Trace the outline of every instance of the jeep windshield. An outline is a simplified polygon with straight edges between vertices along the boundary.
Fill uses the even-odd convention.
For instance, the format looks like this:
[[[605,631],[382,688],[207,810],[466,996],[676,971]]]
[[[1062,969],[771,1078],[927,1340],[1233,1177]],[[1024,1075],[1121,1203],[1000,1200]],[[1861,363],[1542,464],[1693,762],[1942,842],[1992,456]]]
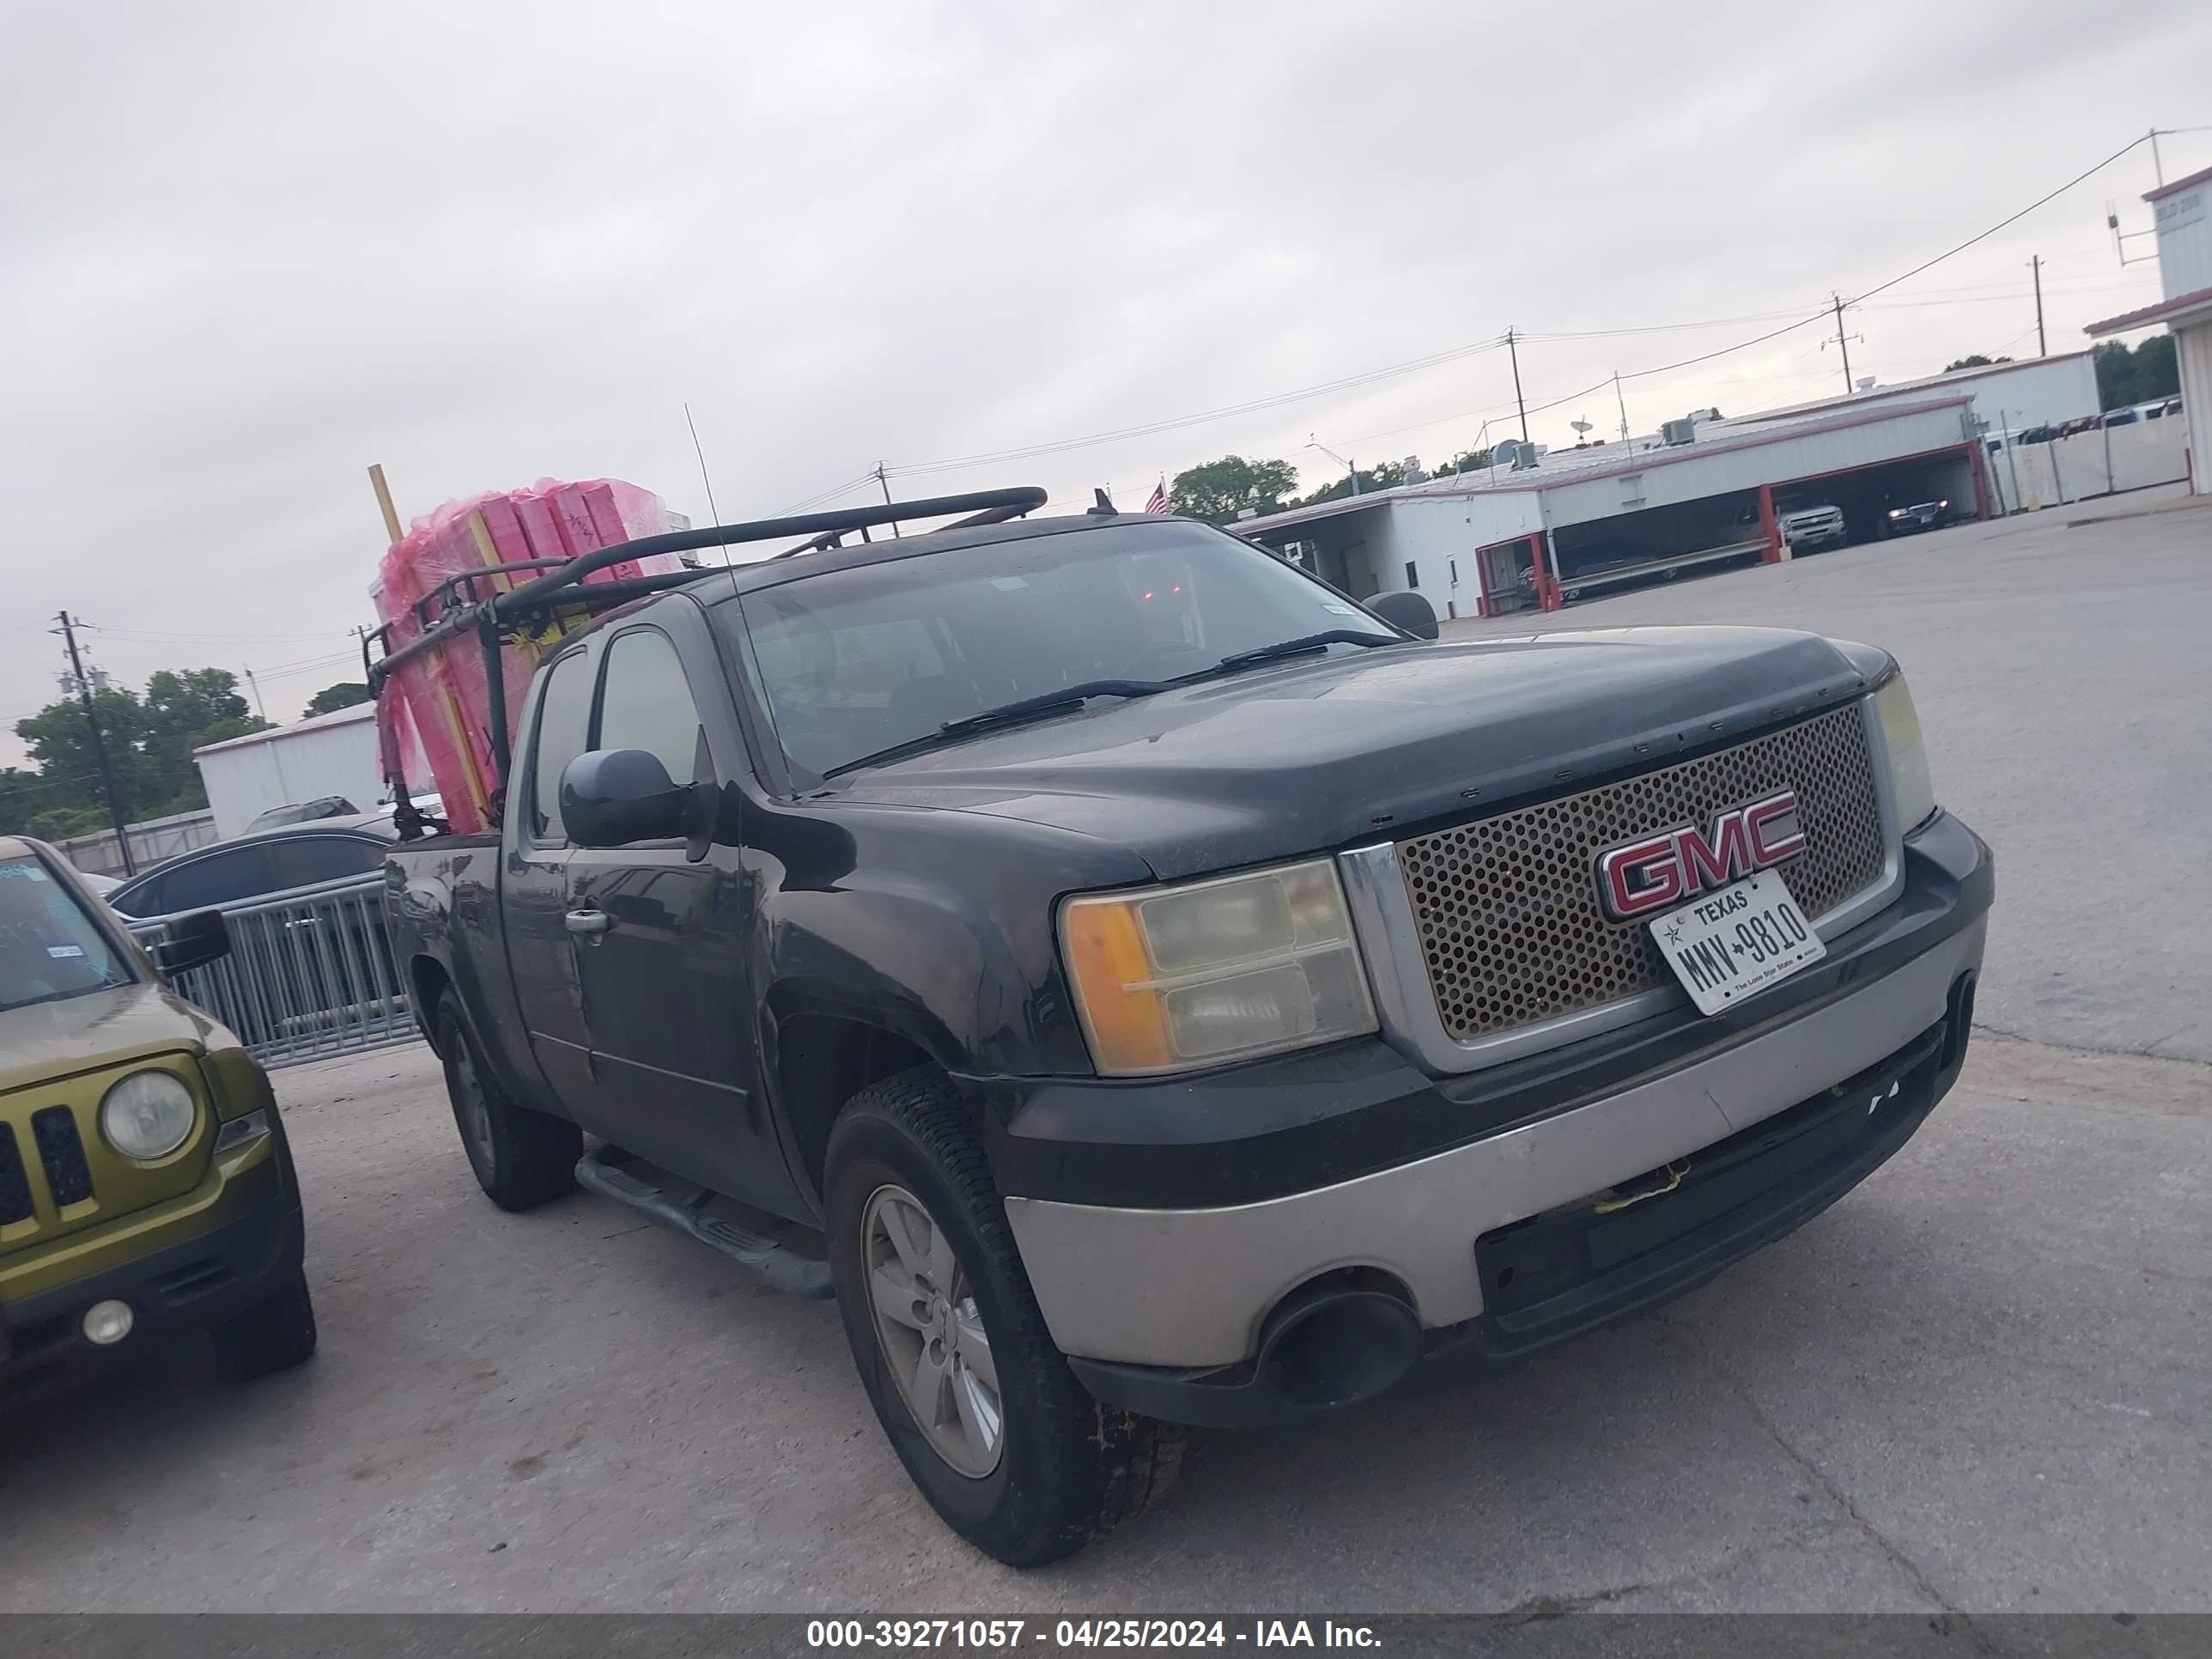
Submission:
[[[1287,641],[1313,654],[1356,653],[1401,637],[1339,594],[1236,538],[1184,523],[1114,526],[960,547],[807,575],[742,595],[741,605],[717,607],[789,757],[816,776],[994,729],[961,722],[1031,701],[1057,698],[1072,714],[1088,695],[1143,696],[1169,684],[1255,668]],[[1090,689],[1120,682],[1111,694]]]
[[[36,856],[27,854],[0,856],[0,1012],[94,993],[131,981],[135,976],[72,890],[56,879]]]

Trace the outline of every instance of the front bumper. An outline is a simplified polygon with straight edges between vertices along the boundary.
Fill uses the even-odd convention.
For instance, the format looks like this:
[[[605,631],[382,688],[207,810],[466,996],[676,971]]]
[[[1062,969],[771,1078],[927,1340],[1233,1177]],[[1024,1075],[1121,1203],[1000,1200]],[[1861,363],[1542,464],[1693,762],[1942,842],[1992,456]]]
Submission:
[[[137,1226],[144,1242],[125,1261],[90,1271],[36,1294],[0,1302],[0,1404],[10,1403],[69,1380],[131,1361],[167,1344],[200,1334],[264,1300],[300,1269],[304,1255],[304,1229],[298,1184],[280,1126],[267,1139],[232,1158],[212,1176],[213,1200],[175,1206],[173,1217],[126,1218],[118,1228]],[[109,1347],[93,1345],[81,1332],[82,1315],[94,1304],[112,1298],[129,1304],[136,1317],[129,1336]]]
[[[1176,1389],[1232,1387],[1259,1352],[1272,1314],[1320,1282],[1352,1283],[1403,1298],[1428,1347],[1468,1332],[1500,1354],[1528,1351],[1680,1291],[1818,1212],[1900,1146],[1957,1075],[1994,884],[1987,849],[1958,821],[1940,813],[1905,842],[1905,889],[1894,903],[1833,941],[1825,961],[1727,1015],[1702,1019],[1687,1009],[1480,1074],[1434,1079],[1372,1042],[1144,1088],[1102,1084],[1042,1085],[1007,1117],[994,1149],[1011,1224],[1050,1331],[1096,1393],[1161,1414],[1204,1421],[1207,1395],[1176,1407]],[[1631,1267],[1636,1287],[1607,1275],[1628,1262],[1617,1232],[1580,1278],[1539,1263],[1550,1295],[1504,1294],[1486,1261],[1517,1225],[1568,1209],[1687,1160],[1737,1169],[1711,1235],[1668,1237],[1671,1265]],[[1880,1112],[1880,1141],[1819,1142],[1820,1157],[1745,1163],[1743,1137],[1774,1119],[1893,1084],[1912,1110]],[[1684,1214],[1683,1187],[1623,1213]],[[1570,1242],[1572,1224],[1550,1220],[1548,1238]]]

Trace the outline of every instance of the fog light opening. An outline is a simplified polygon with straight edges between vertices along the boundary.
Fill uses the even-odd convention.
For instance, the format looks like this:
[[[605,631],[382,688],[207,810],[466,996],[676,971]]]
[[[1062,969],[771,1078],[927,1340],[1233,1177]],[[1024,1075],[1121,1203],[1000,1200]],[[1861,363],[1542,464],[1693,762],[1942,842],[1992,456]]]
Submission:
[[[129,1335],[135,1323],[135,1315],[129,1304],[122,1301],[109,1299],[94,1304],[82,1316],[81,1327],[85,1338],[96,1346],[107,1346],[119,1343]]]

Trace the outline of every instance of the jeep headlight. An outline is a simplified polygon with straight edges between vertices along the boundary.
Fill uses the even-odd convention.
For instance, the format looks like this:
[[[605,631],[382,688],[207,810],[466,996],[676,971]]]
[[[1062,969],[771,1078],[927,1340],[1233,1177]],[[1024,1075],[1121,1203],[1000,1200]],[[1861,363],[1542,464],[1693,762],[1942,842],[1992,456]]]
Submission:
[[[1936,806],[1920,722],[1905,676],[1899,672],[1875,694],[1874,703],[1887,757],[1890,785],[1900,829],[1908,832],[1933,813]]]
[[[99,1109],[99,1125],[103,1137],[115,1152],[137,1161],[155,1161],[177,1151],[189,1138],[197,1118],[197,1104],[190,1091],[171,1073],[146,1069],[128,1075],[108,1090]]]
[[[1066,902],[1060,915],[1062,950],[1092,1058],[1102,1074],[1138,1075],[1186,1069],[1329,1042],[1376,1030],[1376,1020],[1339,878],[1332,862],[1321,860],[1249,874],[1133,892],[1075,897]]]

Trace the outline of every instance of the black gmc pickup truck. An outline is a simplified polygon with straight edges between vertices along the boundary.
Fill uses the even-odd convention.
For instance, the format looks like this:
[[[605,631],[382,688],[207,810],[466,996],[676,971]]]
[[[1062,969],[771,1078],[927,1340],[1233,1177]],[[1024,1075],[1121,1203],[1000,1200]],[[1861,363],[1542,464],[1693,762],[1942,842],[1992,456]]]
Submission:
[[[559,607],[611,607],[548,653],[519,714],[498,832],[404,841],[387,868],[394,940],[483,1189],[517,1210],[586,1184],[805,1292],[835,1296],[868,1395],[905,1468],[951,1527],[1005,1562],[1036,1565],[1097,1538],[1165,1490],[1185,1426],[1261,1423],[1369,1399],[1433,1362],[1506,1363],[1676,1295],[1820,1212],[1902,1146],[1956,1078],[1966,1047],[1994,877],[1988,848],[1935,801],[1911,699],[1895,661],[1873,647],[1763,629],[1635,629],[1443,643],[1417,595],[1362,604],[1205,524],[1124,514],[1019,520],[1042,492],[1007,492],[653,538],[550,571],[503,596],[455,590],[425,645],[484,650]],[[576,584],[614,557],[817,532],[789,557],[593,587]],[[868,540],[866,526],[981,507],[949,529]]]

